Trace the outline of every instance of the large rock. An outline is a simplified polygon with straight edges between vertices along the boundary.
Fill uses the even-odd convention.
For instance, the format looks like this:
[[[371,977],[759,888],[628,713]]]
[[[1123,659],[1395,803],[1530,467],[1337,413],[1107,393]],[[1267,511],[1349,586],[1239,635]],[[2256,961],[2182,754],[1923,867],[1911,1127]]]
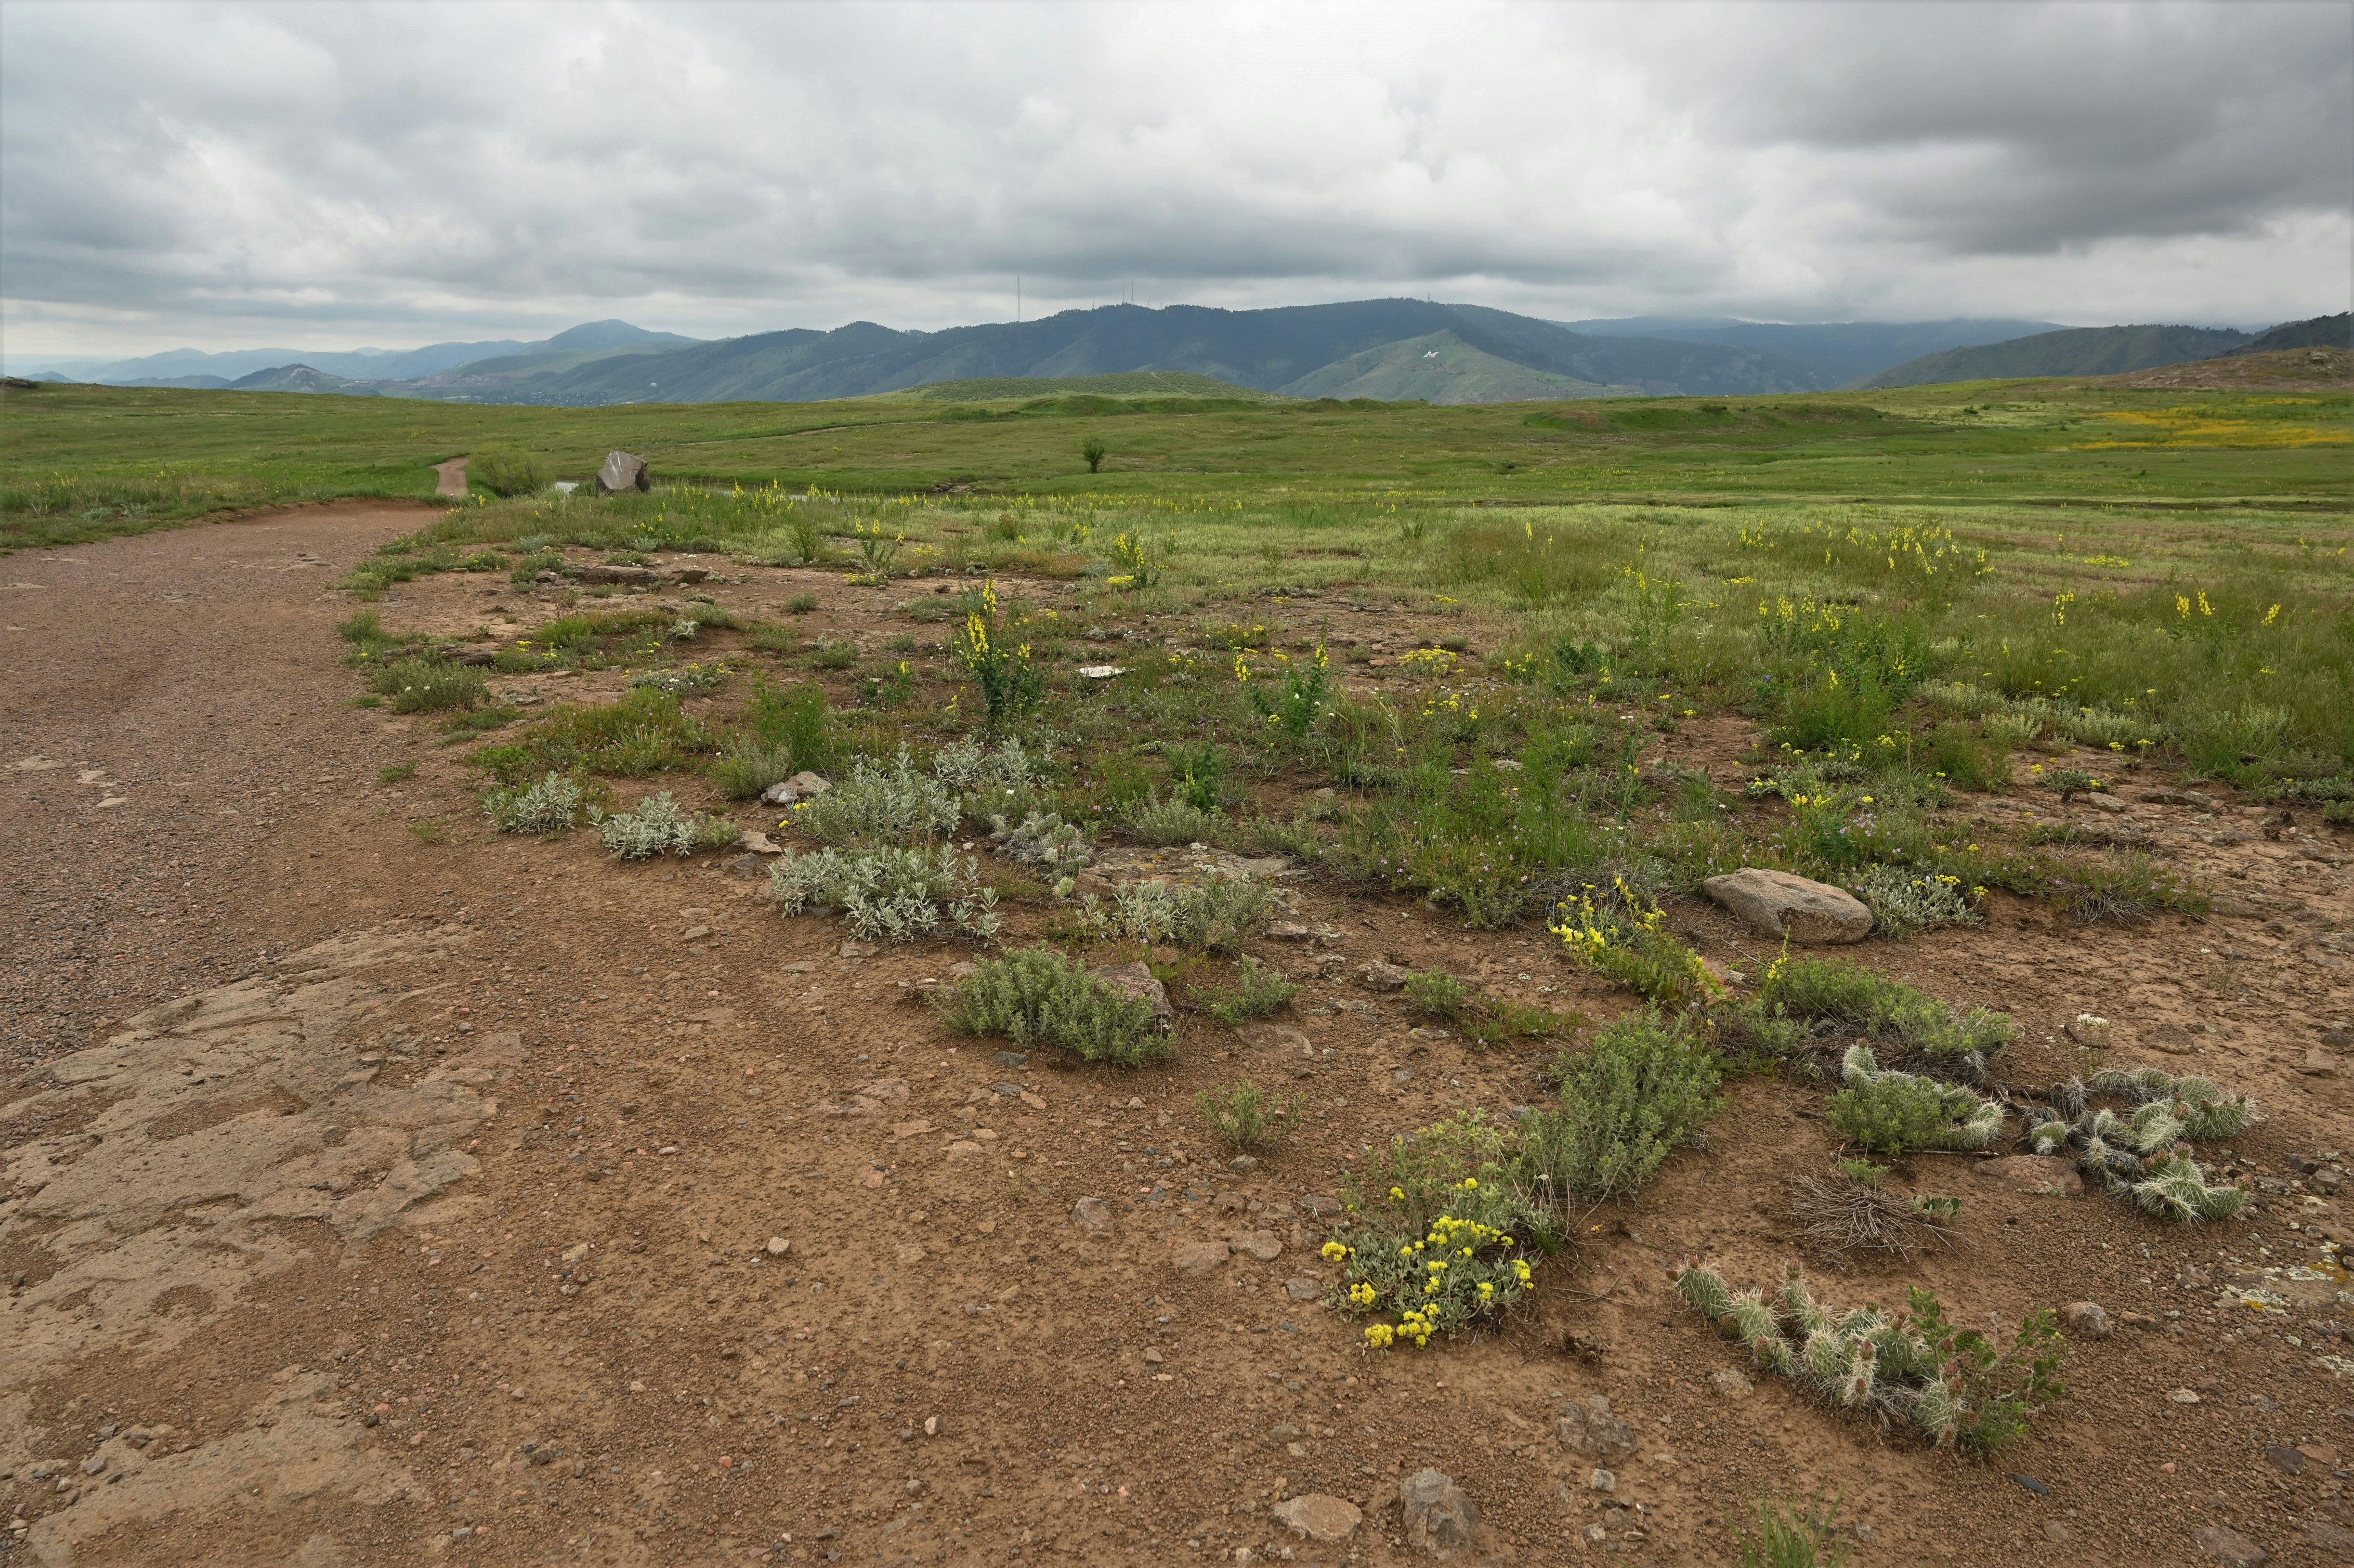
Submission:
[[[1142,960],[1124,964],[1096,967],[1092,972],[1116,988],[1128,999],[1148,1001],[1152,1004],[1158,1031],[1162,1033],[1172,1033],[1174,1026],[1173,1008],[1161,983]]]
[[[2268,1562],[2268,1555],[2261,1546],[2235,1531],[2224,1526],[2210,1525],[2195,1531],[2193,1539],[2204,1557],[2231,1564],[2232,1568],[2260,1568]]]
[[[1874,922],[1870,909],[1844,890],[1783,872],[1758,868],[1744,869],[1704,881],[1703,889],[1711,898],[1759,932],[1805,944],[1829,944],[1859,941],[1870,933]]]
[[[1471,1549],[1479,1520],[1477,1506],[1448,1476],[1427,1467],[1405,1478],[1400,1489],[1408,1545],[1444,1561]]]
[[[1363,1518],[1360,1509],[1342,1499],[1327,1494],[1309,1494],[1286,1499],[1271,1510],[1276,1519],[1297,1533],[1315,1540],[1327,1542],[1343,1540],[1356,1529]]]
[[[597,494],[605,495],[629,490],[643,492],[651,488],[650,473],[644,460],[628,452],[612,450],[595,477],[594,487]]]
[[[1608,1396],[1596,1395],[1584,1400],[1571,1400],[1556,1421],[1556,1433],[1561,1442],[1574,1453],[1598,1457],[1614,1457],[1633,1454],[1638,1443],[1631,1425],[1612,1413]]]

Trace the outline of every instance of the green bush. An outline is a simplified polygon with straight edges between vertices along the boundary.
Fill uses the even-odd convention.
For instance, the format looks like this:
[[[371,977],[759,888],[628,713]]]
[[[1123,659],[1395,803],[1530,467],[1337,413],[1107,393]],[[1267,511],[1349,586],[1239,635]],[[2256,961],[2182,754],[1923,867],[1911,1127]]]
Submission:
[[[1195,991],[1195,998],[1204,1001],[1211,1015],[1221,1023],[1233,1027],[1288,1006],[1301,989],[1278,971],[1245,954],[1238,961],[1235,985],[1222,991]]]
[[[1621,1018],[1601,1032],[1586,1053],[1560,1058],[1560,1106],[1535,1110],[1524,1133],[1524,1150],[1532,1175],[1548,1185],[1556,1202],[1591,1204],[1634,1192],[1653,1177],[1673,1147],[1697,1130],[1721,1108],[1721,1070],[1714,1054],[1692,1036],[1683,1022],[1648,1010]]]
[[[910,752],[904,746],[887,768],[863,756],[854,762],[850,775],[826,791],[790,808],[792,825],[828,844],[869,846],[926,844],[954,831],[962,816],[960,805],[947,784],[917,769]]]
[[[1757,1000],[1761,1010],[1799,1019],[1828,1021],[1858,1028],[1912,1051],[1934,1057],[1992,1056],[2011,1041],[2015,1030],[2008,1015],[1979,1009],[1959,1015],[1946,1004],[1918,991],[1841,959],[1785,959],[1772,966]]]
[[[480,670],[435,659],[411,657],[395,659],[376,673],[370,683],[373,691],[389,699],[389,706],[397,713],[440,712],[470,710],[482,705],[488,698],[488,683]]]
[[[1130,835],[1148,844],[1167,845],[1208,842],[1226,825],[1224,813],[1214,809],[1206,810],[1183,799],[1162,800],[1157,795],[1147,798],[1129,811],[1125,824]]]
[[[832,763],[831,712],[823,689],[811,682],[785,692],[775,691],[763,680],[756,680],[744,724],[727,738],[722,755],[710,765],[709,775],[715,787],[729,800],[750,799],[801,771],[824,771]]]
[[[1084,1059],[1133,1066],[1169,1054],[1169,1042],[1160,1032],[1153,1004],[1147,999],[1132,998],[1077,960],[1044,947],[1018,950],[981,961],[976,972],[934,996],[933,1004],[946,1022],[967,1033],[1004,1035],[1019,1044],[1044,1044],[1073,1052]]]
[[[1239,1152],[1285,1142],[1297,1130],[1306,1101],[1296,1093],[1285,1105],[1272,1105],[1257,1086],[1247,1078],[1233,1086],[1222,1086],[1197,1095],[1197,1105],[1205,1122],[1228,1147]]]
[[[501,497],[512,497],[535,493],[547,485],[546,474],[535,456],[514,447],[492,447],[473,454],[468,462],[467,478],[470,488],[477,486]]]
[[[501,832],[550,835],[569,831],[583,806],[586,792],[578,780],[558,773],[549,773],[537,782],[525,787],[495,789],[484,798],[484,807],[491,821]]]
[[[1836,1504],[1811,1507],[1802,1511],[1776,1500],[1760,1499],[1752,1504],[1755,1535],[1744,1529],[1735,1538],[1740,1552],[1737,1568],[1842,1568],[1852,1557],[1852,1550],[1838,1543],[1835,1524]]]
[[[1876,933],[1899,938],[1928,929],[1979,922],[1981,917],[1971,904],[1959,877],[1932,872],[1915,873],[1905,867],[1885,864],[1871,867],[1850,885],[1852,891],[1872,909]]]
[[[1214,875],[1201,885],[1172,884],[1159,880],[1117,885],[1108,908],[1093,894],[1082,898],[1078,923],[1099,939],[1122,939],[1149,944],[1173,942],[1182,947],[1228,952],[1267,927],[1276,906],[1274,890],[1261,879],[1246,875]]]
[[[548,772],[580,772],[610,777],[641,777],[686,767],[716,748],[716,739],[707,728],[684,711],[676,695],[654,690],[636,689],[609,706],[561,709],[530,726],[518,740],[485,748],[472,757],[503,784],[514,787]]]
[[[1485,1045],[1501,1044],[1516,1039],[1553,1037],[1566,1032],[1575,1021],[1549,1010],[1486,996],[1468,983],[1435,969],[1410,975],[1405,983],[1406,993],[1426,1012],[1462,1029],[1473,1042]]]

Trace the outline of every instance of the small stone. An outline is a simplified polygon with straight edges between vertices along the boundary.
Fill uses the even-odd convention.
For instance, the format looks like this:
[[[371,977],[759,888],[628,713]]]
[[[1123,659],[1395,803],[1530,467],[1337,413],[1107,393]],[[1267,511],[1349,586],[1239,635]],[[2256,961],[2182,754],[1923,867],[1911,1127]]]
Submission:
[[[1258,1162],[1256,1157],[1246,1154],[1239,1156],[1228,1162],[1228,1168],[1231,1171],[1246,1173],[1257,1169]]]
[[[2097,1304],[2090,1301],[2078,1301],[2067,1305],[2062,1310],[2062,1319],[2070,1331],[2094,1340],[2106,1340],[2114,1330],[2108,1312]]]
[[[1108,680],[1126,673],[1125,667],[1109,664],[1078,666],[1076,673],[1081,677],[1092,681]]]
[[[2064,1542],[2069,1539],[2070,1531],[2065,1524],[2056,1520],[2048,1520],[2041,1525],[2042,1533],[2047,1540],[2056,1542]]]
[[[1587,1484],[1589,1491],[1606,1494],[1614,1493],[1616,1489],[1616,1476],[1610,1469],[1596,1467],[1590,1473]]]
[[[2210,1524],[2196,1531],[2193,1539],[2203,1554],[2239,1568],[2259,1568],[2269,1560],[2267,1553],[2253,1542],[2228,1527]]]
[[[2338,1072],[2337,1059],[2328,1052],[2318,1046],[2309,1048],[2298,1071],[2305,1075],[2318,1077],[2335,1077]]]
[[[927,1417],[923,1425],[923,1430],[926,1436],[937,1436],[940,1429],[940,1421],[938,1415]]]
[[[2187,1388],[2179,1388],[2171,1392],[2168,1397],[2173,1403],[2188,1405],[2196,1404],[2201,1403],[2201,1396],[2193,1391]]]
[[[783,1256],[789,1252],[791,1243],[790,1239],[782,1236],[772,1236],[765,1243],[765,1250],[768,1255],[774,1257]]]
[[[2301,1475],[2306,1468],[2306,1457],[2295,1447],[2284,1446],[2271,1446],[2263,1450],[2264,1458],[2276,1469],[2288,1476]]]
[[[2049,1496],[2051,1488],[2038,1478],[2020,1473],[2014,1473],[2009,1477],[2014,1482],[2036,1496],[2042,1497]]]
[[[1255,1230],[1236,1234],[1230,1238],[1229,1244],[1234,1250],[1260,1262],[1273,1261],[1280,1253],[1284,1243],[1273,1231]]]
[[[1142,1358],[1147,1363],[1156,1366],[1164,1364],[1165,1359],[1164,1353],[1157,1348],[1149,1348],[1143,1351]]]
[[[1027,1069],[1028,1053],[1011,1051],[1000,1051],[995,1054],[993,1060],[996,1065],[1017,1070]]]
[[[1309,1301],[1318,1299],[1322,1294],[1322,1284],[1314,1278],[1300,1277],[1288,1279],[1285,1282],[1288,1296],[1295,1301]]]
[[[2013,1192],[2027,1195],[2077,1196],[2083,1192],[2083,1181],[2073,1161],[2055,1156],[2013,1155],[1978,1162],[1971,1169],[1976,1179],[2000,1183]]]
[[[1571,1400],[1556,1421],[1556,1435],[1564,1446],[1576,1453],[1595,1457],[1610,1457],[1632,1454],[1638,1443],[1631,1425],[1611,1413],[1608,1396],[1596,1395],[1582,1401]]]
[[[923,1245],[911,1243],[898,1245],[895,1250],[895,1260],[901,1265],[919,1263],[927,1257],[927,1252]]]
[[[1784,872],[1757,868],[1744,868],[1734,873],[1707,879],[1702,885],[1709,897],[1759,932],[1801,943],[1847,943],[1859,941],[1870,934],[1874,921],[1868,907],[1844,890]]]
[[[83,1461],[80,1467],[82,1474],[94,1476],[101,1473],[105,1470],[108,1461],[103,1454],[93,1454]]]
[[[1747,1399],[1754,1392],[1754,1383],[1744,1373],[1736,1369],[1725,1368],[1710,1374],[1709,1384],[1711,1390],[1719,1399],[1727,1401]]]
[[[840,945],[839,955],[844,958],[864,958],[874,956],[880,950],[876,944],[850,940],[846,940]]]
[[[763,832],[757,830],[746,830],[739,835],[738,847],[755,855],[775,856],[785,853],[784,846],[775,843]]]
[[[1071,1212],[1071,1219],[1081,1230],[1091,1235],[1105,1235],[1110,1234],[1113,1224],[1113,1215],[1109,1205],[1100,1198],[1089,1196],[1078,1199]]]
[[[2154,1316],[2127,1310],[2117,1313],[2117,1319],[2124,1327],[2147,1329],[2157,1327],[2158,1320]]]
[[[2306,1522],[2305,1529],[2307,1539],[2317,1545],[2334,1552],[2342,1559],[2354,1560],[2354,1532],[2330,1520],[2315,1520]]]
[[[1605,1527],[1598,1523],[1587,1525],[1583,1532],[1583,1538],[1588,1542],[1594,1544],[1602,1544],[1607,1541],[1607,1532]]]
[[[1172,1261],[1181,1272],[1194,1275],[1205,1274],[1225,1264],[1229,1256],[1229,1247],[1224,1240],[1187,1244],[1173,1250]]]
[[[1362,1521],[1363,1514],[1356,1506],[1339,1497],[1313,1492],[1287,1499],[1271,1510],[1274,1518],[1296,1533],[1320,1542],[1336,1542],[1349,1537]]]
[[[1358,983],[1365,989],[1378,992],[1390,992],[1402,990],[1410,977],[1411,971],[1400,966],[1375,959],[1361,967],[1357,973]]]
[[[1434,1468],[1425,1468],[1405,1478],[1400,1493],[1407,1542],[1411,1547],[1443,1560],[1471,1549],[1479,1524],[1479,1511],[1475,1504],[1450,1478]]]

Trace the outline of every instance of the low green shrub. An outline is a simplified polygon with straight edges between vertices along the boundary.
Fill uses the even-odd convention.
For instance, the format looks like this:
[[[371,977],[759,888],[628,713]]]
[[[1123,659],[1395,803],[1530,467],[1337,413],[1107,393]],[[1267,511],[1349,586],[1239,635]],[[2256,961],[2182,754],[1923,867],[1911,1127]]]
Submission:
[[[1838,1542],[1835,1504],[1812,1506],[1802,1511],[1776,1499],[1760,1499],[1752,1505],[1755,1536],[1746,1528],[1737,1533],[1738,1568],[1842,1568],[1852,1557],[1852,1549]]]
[[[437,659],[405,657],[393,660],[372,676],[371,690],[388,699],[388,705],[395,713],[467,711],[480,706],[488,700],[488,683],[479,669]]]
[[[478,487],[500,497],[513,497],[537,492],[548,483],[546,473],[535,456],[514,447],[493,446],[471,455],[465,475],[470,488]]]
[[[1076,960],[1043,946],[981,960],[975,972],[935,995],[932,1003],[947,1023],[967,1033],[1003,1035],[1022,1044],[1039,1044],[1070,1051],[1085,1059],[1133,1066],[1170,1053],[1150,1000],[1133,997]]]
[[[952,843],[928,849],[889,845],[828,849],[806,855],[787,854],[770,866],[770,895],[783,913],[791,916],[811,907],[841,908],[859,938],[907,942],[946,927],[957,935],[986,940],[1000,929],[995,890],[981,884],[977,861],[958,854]]]
[[[780,693],[757,678],[743,724],[728,736],[721,755],[712,763],[708,774],[715,787],[729,800],[750,799],[802,771],[822,772],[832,765],[831,712],[823,688],[811,682]]]
[[[1223,991],[1194,990],[1195,1000],[1204,1001],[1212,1016],[1220,1022],[1233,1027],[1278,1011],[1290,1003],[1301,988],[1278,970],[1246,954],[1238,961],[1235,985]]]
[[[550,771],[616,777],[640,777],[685,768],[716,748],[716,738],[701,722],[684,713],[676,695],[642,689],[628,692],[618,703],[607,706],[561,709],[531,726],[518,740],[484,748],[472,760],[489,769],[502,785],[519,785]]]
[[[1044,875],[1060,882],[1072,877],[1093,863],[1094,855],[1080,829],[1053,812],[1033,811],[1023,817],[1018,824],[1009,825],[1004,815],[993,815],[991,838],[999,854],[1018,863],[1035,867]]]
[[[1550,1038],[1568,1032],[1578,1021],[1549,1010],[1482,994],[1476,987],[1435,969],[1410,975],[1405,983],[1406,993],[1427,1013],[1455,1025],[1477,1044],[1496,1045],[1524,1038]]]
[[[1624,1016],[1602,1031],[1586,1052],[1559,1058],[1559,1106],[1536,1109],[1527,1120],[1523,1147],[1531,1173],[1561,1203],[1595,1204],[1636,1192],[1654,1176],[1672,1149],[1699,1130],[1721,1107],[1722,1072],[1714,1054],[1692,1034],[1684,1022],[1649,1009]]]
[[[1724,987],[1706,968],[1699,955],[1665,929],[1663,913],[1656,903],[1618,878],[1606,893],[1593,885],[1558,905],[1550,930],[1562,938],[1573,959],[1656,1004],[1678,1008],[1721,999]]]
[[[1286,1104],[1273,1104],[1253,1081],[1247,1080],[1202,1092],[1195,1097],[1200,1112],[1214,1133],[1237,1153],[1269,1147],[1287,1141],[1298,1128],[1305,1106],[1304,1098],[1295,1093]]]
[[[2016,1032],[2008,1015],[1979,1009],[1962,1015],[1934,997],[1841,959],[1783,959],[1771,966],[1757,1000],[1762,1012],[1806,1021],[1827,1021],[1857,1028],[1910,1051],[1935,1058],[1989,1057],[2008,1045]]]
[[[1215,809],[1204,810],[1182,798],[1164,800],[1154,794],[1130,810],[1124,824],[1129,833],[1144,843],[1158,845],[1207,843],[1219,834],[1226,821],[1224,812]]]
[[[1884,864],[1872,866],[1850,884],[1850,890],[1872,911],[1876,933],[1894,937],[1913,935],[1924,930],[1979,922],[1981,917],[1973,906],[1961,879],[1947,874],[1932,872],[1917,873],[1903,866]]]

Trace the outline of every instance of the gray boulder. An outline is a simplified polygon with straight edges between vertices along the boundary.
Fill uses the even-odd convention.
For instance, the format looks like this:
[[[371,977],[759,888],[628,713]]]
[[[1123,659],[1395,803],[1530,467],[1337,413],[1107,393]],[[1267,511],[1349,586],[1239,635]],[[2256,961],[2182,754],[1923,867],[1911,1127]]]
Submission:
[[[1709,897],[1760,933],[1807,944],[1835,944],[1860,941],[1871,932],[1874,919],[1867,906],[1844,890],[1780,871],[1745,867],[1734,873],[1707,879],[1702,886]]]
[[[610,451],[595,477],[594,489],[598,495],[612,494],[625,490],[648,491],[652,482],[645,460],[627,452],[616,450]]]
[[[1428,1467],[1406,1478],[1400,1488],[1408,1546],[1443,1561],[1472,1548],[1479,1523],[1479,1511],[1475,1504],[1449,1477]]]

